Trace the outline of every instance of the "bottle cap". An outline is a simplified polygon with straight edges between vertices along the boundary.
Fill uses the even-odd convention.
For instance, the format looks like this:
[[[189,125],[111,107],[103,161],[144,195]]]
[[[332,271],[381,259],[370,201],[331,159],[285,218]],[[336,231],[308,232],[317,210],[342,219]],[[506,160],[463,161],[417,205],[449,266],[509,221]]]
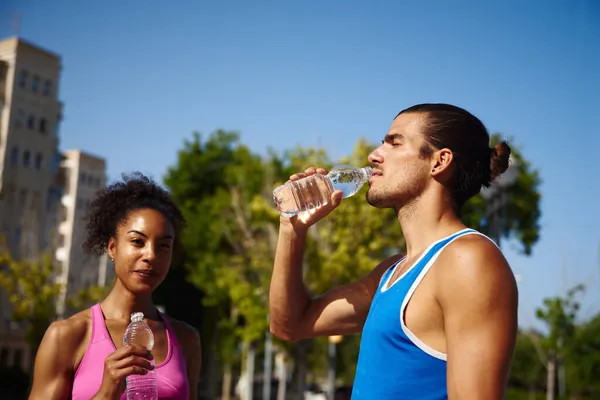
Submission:
[[[135,312],[131,314],[131,322],[139,322],[143,320],[144,314],[141,312]]]

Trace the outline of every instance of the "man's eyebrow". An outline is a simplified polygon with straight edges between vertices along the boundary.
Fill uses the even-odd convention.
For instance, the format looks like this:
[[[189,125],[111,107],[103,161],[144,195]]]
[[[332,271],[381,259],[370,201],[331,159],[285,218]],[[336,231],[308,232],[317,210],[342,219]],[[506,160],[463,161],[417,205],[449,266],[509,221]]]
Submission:
[[[386,142],[390,142],[396,140],[404,140],[404,136],[402,134],[398,133],[387,133],[384,138],[383,140]]]

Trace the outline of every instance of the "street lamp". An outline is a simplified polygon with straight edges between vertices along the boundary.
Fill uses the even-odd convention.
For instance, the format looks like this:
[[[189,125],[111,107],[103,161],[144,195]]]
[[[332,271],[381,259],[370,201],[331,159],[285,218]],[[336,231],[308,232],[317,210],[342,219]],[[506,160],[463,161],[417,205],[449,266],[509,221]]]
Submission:
[[[509,168],[495,180],[489,188],[485,188],[481,191],[481,195],[486,202],[486,218],[491,235],[495,242],[500,247],[501,234],[503,229],[506,216],[506,207],[508,199],[507,189],[516,181],[518,174],[517,164],[511,155],[509,159]]]
[[[328,337],[329,345],[329,359],[328,382],[328,400],[334,400],[336,384],[335,385],[336,375],[336,349],[338,344],[342,342],[344,336],[340,335],[333,335]]]

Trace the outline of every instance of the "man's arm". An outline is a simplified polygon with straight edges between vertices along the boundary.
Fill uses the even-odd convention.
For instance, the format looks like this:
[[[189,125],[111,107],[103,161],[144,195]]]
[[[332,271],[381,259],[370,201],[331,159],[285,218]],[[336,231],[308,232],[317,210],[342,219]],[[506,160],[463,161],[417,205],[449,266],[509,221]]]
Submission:
[[[379,264],[374,270],[361,280],[336,288],[317,298],[312,300],[302,278],[302,262],[306,237],[306,231],[295,229],[289,224],[283,222],[280,226],[279,237],[270,289],[270,317],[271,333],[284,340],[294,341],[310,337],[339,334],[348,334],[360,332],[368,314],[371,302],[383,273],[400,256],[393,256]]]
[[[67,400],[70,396],[74,364],[75,354],[86,333],[87,327],[84,321],[61,320],[51,324],[44,335],[36,356],[32,389],[28,400]]]
[[[501,252],[492,242],[482,236],[468,235],[449,245],[440,256],[438,263],[441,267],[437,287],[438,300],[443,310],[447,352],[447,382],[449,399],[480,399],[499,400],[503,398],[516,338],[518,296],[516,283],[513,273]]]

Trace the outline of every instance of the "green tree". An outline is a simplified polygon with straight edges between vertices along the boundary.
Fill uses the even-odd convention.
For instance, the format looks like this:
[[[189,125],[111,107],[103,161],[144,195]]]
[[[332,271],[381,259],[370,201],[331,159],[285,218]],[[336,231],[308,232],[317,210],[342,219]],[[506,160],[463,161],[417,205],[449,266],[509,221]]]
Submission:
[[[540,345],[544,353],[540,352],[542,360],[546,367],[547,377],[546,389],[548,400],[553,400],[556,395],[556,382],[559,363],[564,363],[565,360],[573,350],[573,347],[576,342],[576,327],[575,322],[580,303],[574,298],[578,293],[584,290],[584,285],[577,285],[568,291],[565,297],[548,298],[544,300],[543,307],[538,309],[536,312],[537,317],[547,325],[548,331],[548,335],[535,344]]]
[[[187,279],[203,291],[203,305],[210,309],[210,318],[214,320],[214,324],[204,324],[203,331],[209,325],[215,328],[210,332],[204,331],[204,344],[216,350],[226,372],[225,381],[229,381],[233,362],[239,361],[238,341],[249,344],[261,339],[268,327],[266,296],[276,237],[275,224],[277,214],[270,205],[273,177],[281,173],[282,163],[274,156],[264,158],[252,153],[247,147],[240,143],[238,135],[232,132],[216,131],[204,142],[199,134],[195,134],[192,141],[185,141],[183,149],[179,152],[177,163],[169,169],[165,177],[165,183],[180,206],[188,222],[188,227],[183,234],[182,240],[186,261]],[[218,360],[206,360],[213,363]]]
[[[525,255],[530,255],[533,247],[539,239],[540,231],[539,220],[541,216],[540,202],[541,194],[539,190],[541,183],[539,171],[533,167],[523,154],[521,148],[511,141],[511,154],[517,173],[516,180],[506,188],[507,200],[504,216],[499,230],[502,237],[513,237],[520,244],[522,251]],[[462,212],[462,218],[465,224],[488,234],[492,232],[490,221],[486,216],[487,204],[483,196],[479,194],[470,199],[464,206]],[[503,138],[499,133],[491,136],[491,144],[495,145]]]
[[[56,302],[61,291],[62,286],[55,281],[56,271],[50,256],[45,256],[41,261],[21,260],[14,260],[6,247],[1,247],[0,252],[0,286],[7,292],[12,309],[12,319],[23,324],[26,330],[25,336],[31,351],[30,363],[33,363],[38,347],[49,324],[56,319]]]
[[[88,308],[104,299],[111,291],[113,285],[112,283],[105,286],[94,285],[84,288],[79,289],[75,294],[67,298],[66,301],[67,309],[72,310],[82,310]]]
[[[213,332],[205,332],[203,336],[209,338],[209,348],[214,345],[226,369],[239,360],[238,342],[254,343],[262,338],[267,328],[267,295],[279,217],[272,202],[272,189],[286,181],[291,174],[311,166],[331,167],[338,162],[332,162],[324,149],[298,148],[286,152],[281,156],[271,153],[265,156],[254,154],[241,143],[236,133],[216,131],[203,141],[198,133],[194,135],[193,140],[185,142],[175,165],[170,168],[165,177],[165,183],[182,209],[189,224],[182,239],[186,260],[187,279],[204,292],[204,306],[212,309],[209,317],[216,322],[203,324],[214,328]],[[355,280],[365,275],[383,258],[404,248],[403,235],[392,210],[377,210],[363,201],[366,187],[353,197],[345,200],[339,209],[312,229],[308,238],[304,269],[307,285],[314,294],[320,294],[335,286]],[[520,160],[518,181],[508,189],[511,193],[531,199],[535,204],[528,205],[529,224],[521,224],[516,220],[525,212],[522,204],[514,199],[509,204],[509,217],[504,226],[506,235],[513,235],[523,244],[526,254],[538,238],[539,199],[537,175],[515,149],[514,157]],[[326,339],[314,341],[302,341],[294,344],[278,343],[277,347],[296,356],[297,392],[304,386],[308,362],[314,368],[324,368],[324,358],[310,356],[311,350],[323,354]],[[468,206],[463,216],[469,226],[486,228],[485,205],[481,197]],[[366,164],[368,154],[375,146],[361,139],[351,155],[338,161],[361,166]],[[358,337],[344,339],[340,360],[348,359],[358,351]],[[354,373],[354,363],[343,363],[341,374],[349,384]]]

